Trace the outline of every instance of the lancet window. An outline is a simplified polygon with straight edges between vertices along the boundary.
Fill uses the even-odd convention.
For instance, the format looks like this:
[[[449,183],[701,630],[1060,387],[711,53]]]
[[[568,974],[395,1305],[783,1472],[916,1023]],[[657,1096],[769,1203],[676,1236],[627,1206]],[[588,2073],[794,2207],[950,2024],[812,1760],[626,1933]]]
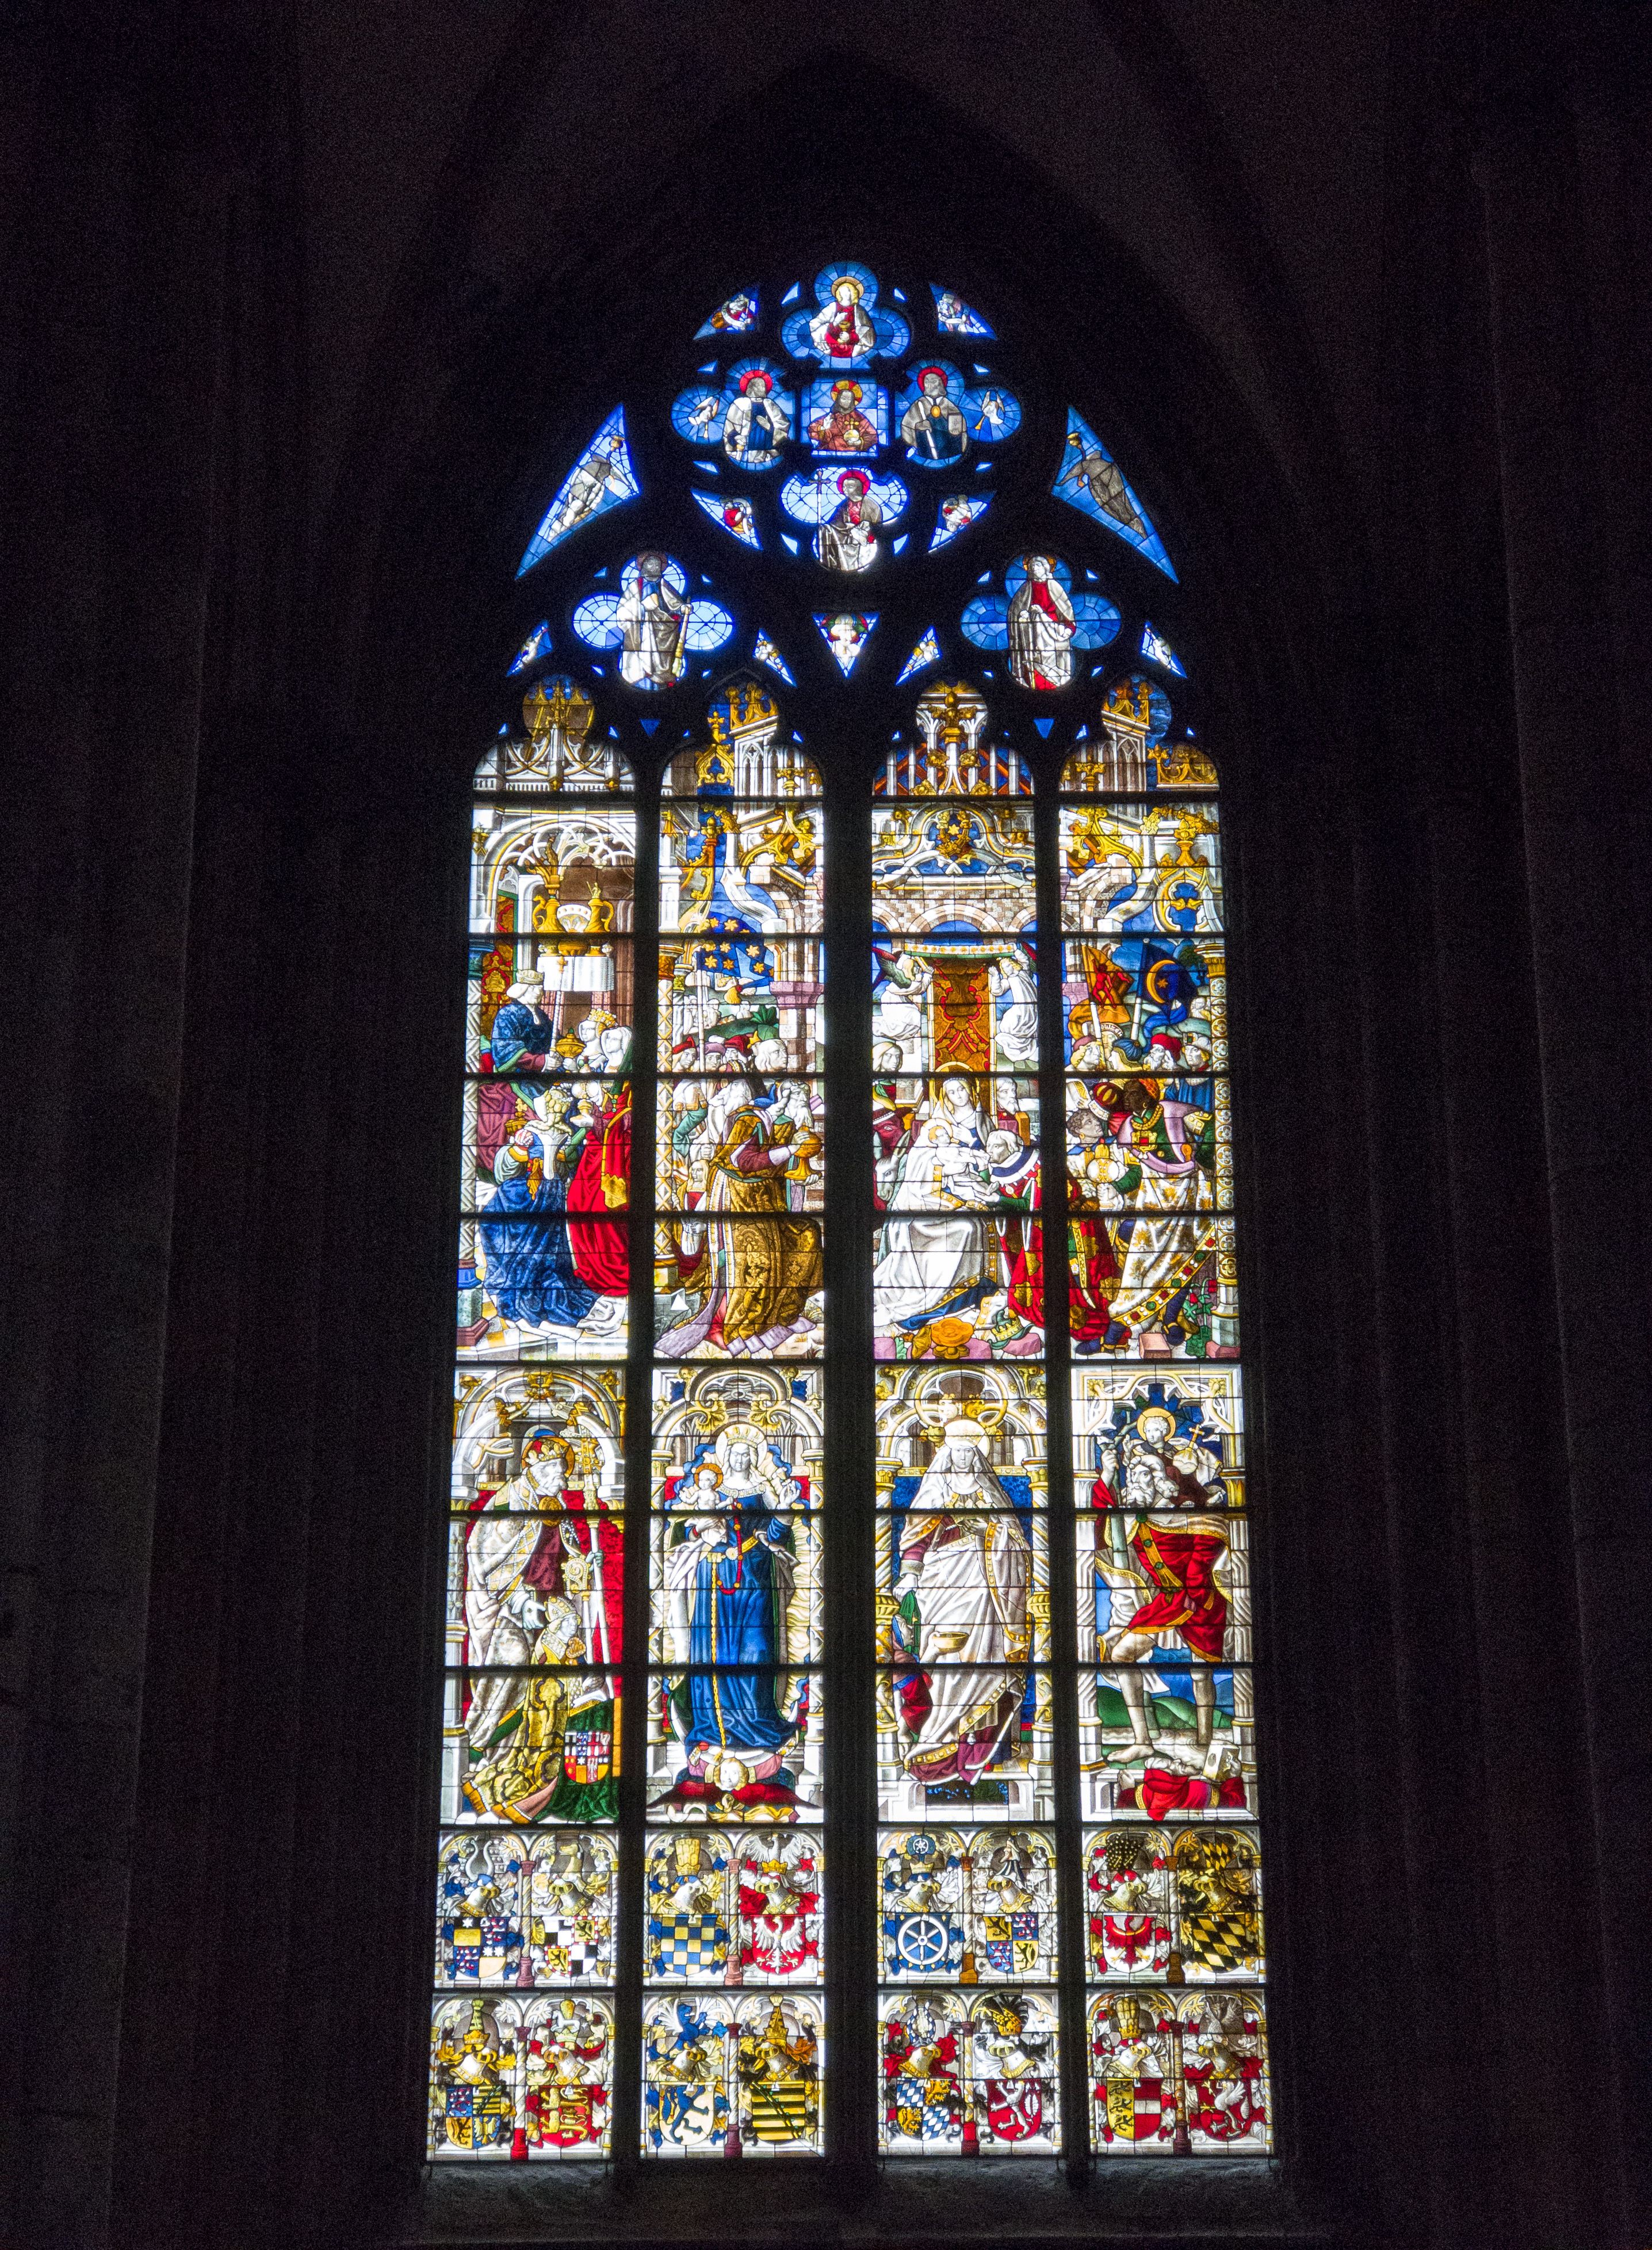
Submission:
[[[1266,2155],[1271,2142],[1217,767],[1196,728],[1199,655],[1165,542],[1097,427],[960,295],[844,261],[734,291],[685,343],[676,381],[600,406],[522,556],[520,640],[500,654],[506,721],[475,773],[428,2149],[440,2164],[925,2157]]]

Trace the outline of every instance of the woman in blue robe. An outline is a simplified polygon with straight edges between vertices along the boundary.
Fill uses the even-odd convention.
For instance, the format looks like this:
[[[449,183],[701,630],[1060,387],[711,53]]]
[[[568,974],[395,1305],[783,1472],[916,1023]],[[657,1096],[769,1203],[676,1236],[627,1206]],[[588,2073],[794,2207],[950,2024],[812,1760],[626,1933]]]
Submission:
[[[524,1126],[500,1149],[492,1167],[497,1187],[478,1226],[486,1264],[485,1287],[500,1318],[524,1325],[573,1327],[586,1320],[599,1296],[577,1277],[564,1218],[567,1183],[547,1161],[539,1135]]]
[[[795,1577],[795,1538],[789,1525],[756,1493],[744,1494],[731,1505],[718,1491],[719,1471],[702,1467],[691,1493],[678,1494],[678,1503],[695,1509],[668,1551],[667,1575],[675,1615],[686,1627],[686,1651],[691,1666],[751,1667],[742,1671],[691,1672],[678,1683],[678,1715],[693,1763],[697,1747],[733,1753],[761,1778],[778,1781],[777,1754],[799,1731],[798,1722],[784,1717],[776,1701],[788,1657],[788,1619]]]

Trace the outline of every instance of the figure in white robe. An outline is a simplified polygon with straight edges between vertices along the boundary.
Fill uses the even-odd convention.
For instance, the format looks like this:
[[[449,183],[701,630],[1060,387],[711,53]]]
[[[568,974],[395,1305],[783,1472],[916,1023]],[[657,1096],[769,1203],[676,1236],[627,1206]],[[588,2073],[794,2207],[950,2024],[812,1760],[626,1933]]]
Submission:
[[[1004,1004],[996,1014],[994,1038],[995,1057],[1001,1064],[1036,1066],[1038,1049],[1036,989],[1033,973],[1024,957],[1011,955],[992,967],[988,982],[995,1000]]]
[[[902,1692],[903,1761],[910,1774],[927,1785],[954,1779],[970,1783],[993,1761],[1015,1729],[1025,1691],[1030,1550],[1008,1494],[990,1464],[988,1432],[974,1417],[961,1416],[946,1424],[941,1444],[923,1476],[901,1528],[896,1642],[919,1666],[919,1693],[910,1676]]]
[[[665,577],[665,558],[658,554],[639,557],[636,575],[624,587],[616,616],[623,635],[617,666],[623,680],[634,686],[665,687],[681,677],[686,667],[687,603]]]
[[[879,1332],[915,1331],[940,1317],[966,1313],[998,1286],[999,1257],[995,1230],[989,1222],[969,1217],[934,1216],[888,1219],[883,1226],[873,1279],[875,1316]],[[887,1201],[891,1211],[933,1211],[937,1204],[985,1203],[986,1193],[967,1191],[981,1166],[974,1150],[961,1151],[945,1121],[933,1120],[920,1127],[900,1164]]]
[[[1024,558],[1025,577],[1010,599],[1008,612],[1008,652],[1013,675],[1023,687],[1057,689],[1070,683],[1073,672],[1071,642],[1077,625],[1072,604],[1049,557],[1031,554]]]

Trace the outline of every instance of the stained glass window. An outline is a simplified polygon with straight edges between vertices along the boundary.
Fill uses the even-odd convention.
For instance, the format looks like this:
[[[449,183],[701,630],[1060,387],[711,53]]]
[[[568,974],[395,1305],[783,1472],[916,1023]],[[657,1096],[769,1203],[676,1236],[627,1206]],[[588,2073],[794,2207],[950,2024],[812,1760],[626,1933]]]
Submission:
[[[1270,2146],[1251,1590],[1217,768],[1196,731],[1197,637],[1154,518],[1104,439],[1105,403],[1053,396],[977,290],[899,277],[848,256],[815,273],[736,277],[659,379],[592,409],[547,476],[499,660],[503,724],[474,770],[429,2152],[443,2163],[946,2157],[1266,2155]]]

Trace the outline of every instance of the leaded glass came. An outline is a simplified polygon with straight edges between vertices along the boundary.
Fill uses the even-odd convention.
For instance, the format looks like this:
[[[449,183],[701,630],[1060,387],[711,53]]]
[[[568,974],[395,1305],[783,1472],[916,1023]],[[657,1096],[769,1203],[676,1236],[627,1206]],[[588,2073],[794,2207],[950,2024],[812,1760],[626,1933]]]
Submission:
[[[474,771],[429,2151],[443,2162],[979,2157],[1267,2154],[1270,2143],[1251,1589],[1218,771],[1194,731],[1199,647],[1163,538],[1098,429],[953,288],[843,258],[812,275],[735,276],[657,387],[595,403],[548,476],[500,669],[503,725]]]

